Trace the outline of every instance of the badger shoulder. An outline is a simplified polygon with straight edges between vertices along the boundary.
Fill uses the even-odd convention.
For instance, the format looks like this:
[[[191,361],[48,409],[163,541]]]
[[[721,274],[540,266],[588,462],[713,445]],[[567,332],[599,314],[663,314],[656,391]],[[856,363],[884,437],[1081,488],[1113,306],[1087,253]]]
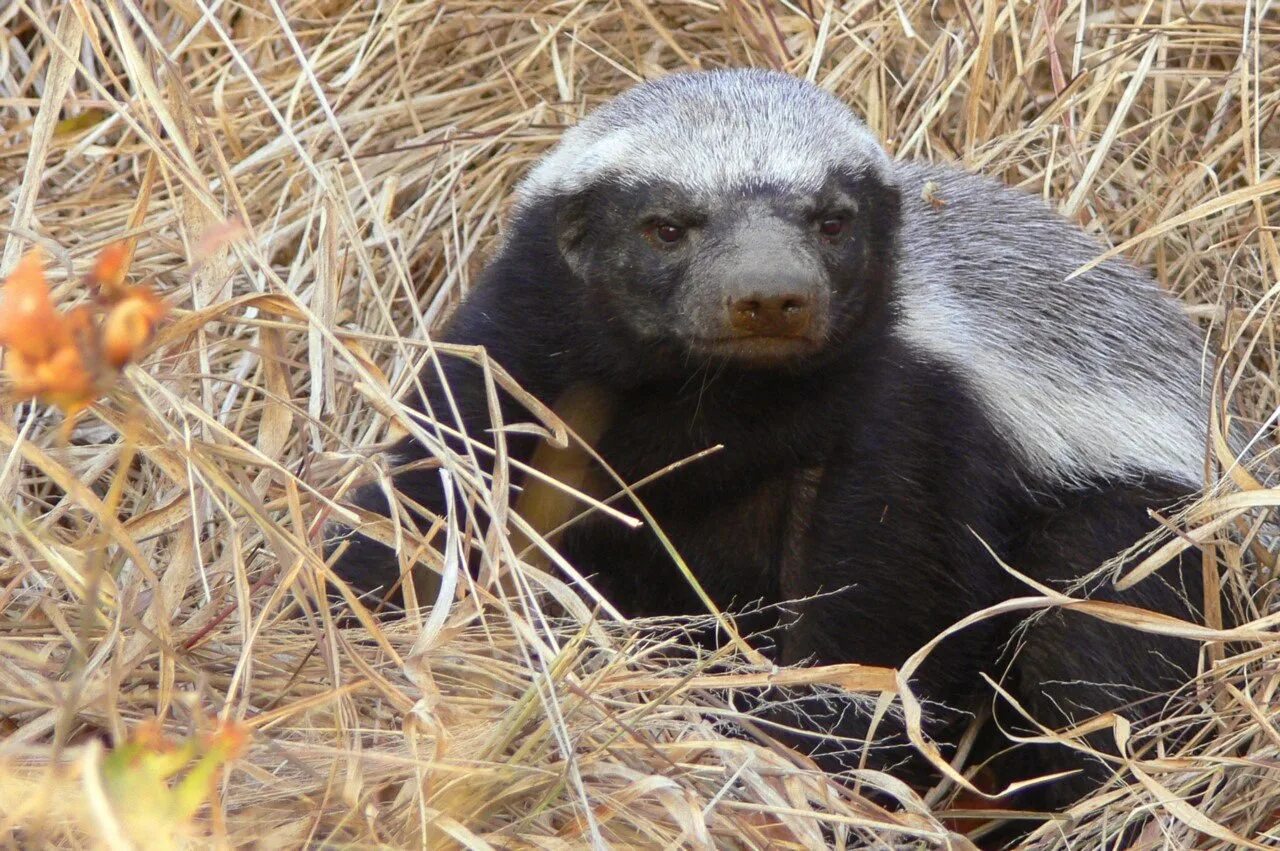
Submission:
[[[902,162],[893,169],[902,200],[898,258],[899,315],[896,331],[908,344],[948,363],[968,380],[998,430],[1017,449],[1032,472],[1052,481],[1073,482],[1160,477],[1190,484],[1201,481],[1207,404],[1202,394],[1200,337],[1177,303],[1147,273],[1122,260],[1110,260],[1072,277],[1106,248],[1034,196],[953,167]]]

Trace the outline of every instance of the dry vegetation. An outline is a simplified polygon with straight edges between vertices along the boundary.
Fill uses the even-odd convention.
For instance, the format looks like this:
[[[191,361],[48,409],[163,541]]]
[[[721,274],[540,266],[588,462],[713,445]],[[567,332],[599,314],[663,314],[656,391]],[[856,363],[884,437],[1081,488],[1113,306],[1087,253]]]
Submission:
[[[1082,5],[1077,2],[662,2],[358,2],[323,0],[12,0],[0,4],[0,167],[5,273],[32,243],[45,247],[61,299],[83,298],[76,280],[109,241],[136,239],[131,279],[152,282],[173,308],[150,354],[63,435],[56,411],[4,402],[0,433],[0,837],[13,846],[165,846],[178,839],[258,848],[319,844],[567,848],[592,843],[626,846],[810,847],[828,841],[889,847],[966,847],[944,820],[954,784],[919,800],[887,778],[867,777],[904,803],[891,812],[833,784],[778,747],[725,735],[726,685],[759,682],[768,674],[740,655],[678,664],[660,661],[661,637],[639,637],[578,605],[557,621],[544,615],[546,599],[569,600],[564,571],[541,569],[499,534],[482,540],[490,569],[475,586],[447,559],[423,555],[463,586],[452,603],[382,624],[349,598],[358,616],[339,621],[318,547],[324,520],[344,515],[335,502],[355,481],[383,474],[368,449],[410,423],[395,402],[429,354],[428,332],[469,287],[499,233],[511,184],[570,121],[633,80],[681,67],[759,64],[807,75],[851,103],[899,156],[956,160],[1043,195],[1157,274],[1212,334],[1205,358],[1223,399],[1255,430],[1280,403],[1273,289],[1280,281],[1280,20],[1235,0]],[[1105,792],[1041,828],[1027,847],[1098,848],[1126,822],[1141,822],[1147,847],[1228,848],[1280,845],[1280,736],[1274,723],[1280,659],[1269,634],[1271,557],[1257,540],[1257,522],[1280,497],[1237,468],[1215,496],[1175,521],[1170,548],[1200,545],[1207,573],[1226,582],[1251,625],[1205,651],[1205,673],[1182,694],[1176,721],[1116,728],[1128,755]],[[476,513],[507,515],[507,502],[462,457],[444,459]],[[1209,720],[1191,742],[1167,746],[1169,731]]]

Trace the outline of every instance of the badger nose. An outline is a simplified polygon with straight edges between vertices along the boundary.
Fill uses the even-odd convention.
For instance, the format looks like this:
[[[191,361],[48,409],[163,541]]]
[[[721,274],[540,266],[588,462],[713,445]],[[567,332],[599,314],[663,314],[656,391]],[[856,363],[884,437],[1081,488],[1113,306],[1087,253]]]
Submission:
[[[811,300],[805,294],[791,292],[773,295],[758,294],[731,300],[728,305],[730,326],[737,336],[802,337],[808,333],[812,320]]]

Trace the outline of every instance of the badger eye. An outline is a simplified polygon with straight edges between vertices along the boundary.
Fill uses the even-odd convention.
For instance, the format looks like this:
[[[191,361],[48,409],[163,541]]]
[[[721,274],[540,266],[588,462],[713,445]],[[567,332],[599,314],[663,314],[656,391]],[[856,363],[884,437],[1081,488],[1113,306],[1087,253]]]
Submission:
[[[679,226],[668,223],[661,223],[654,228],[653,233],[659,242],[670,245],[678,242],[683,238],[686,232],[684,228]]]
[[[820,221],[818,227],[819,232],[824,236],[829,238],[839,236],[844,232],[846,224],[846,219],[835,217],[829,217]]]

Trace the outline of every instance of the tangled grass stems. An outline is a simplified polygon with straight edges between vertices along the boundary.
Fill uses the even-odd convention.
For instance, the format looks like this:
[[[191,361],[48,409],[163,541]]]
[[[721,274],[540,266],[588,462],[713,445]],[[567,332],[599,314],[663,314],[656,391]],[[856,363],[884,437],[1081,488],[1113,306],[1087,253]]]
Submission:
[[[430,332],[467,290],[500,232],[511,184],[575,117],[632,81],[676,68],[756,64],[807,76],[852,104],[898,156],[956,160],[1043,196],[1156,274],[1210,333],[1204,365],[1218,389],[1212,418],[1227,433],[1227,410],[1266,446],[1279,401],[1273,288],[1280,277],[1280,24],[1258,3],[922,2],[534,3],[144,0],[17,0],[0,8],[0,182],[10,203],[0,273],[34,243],[49,253],[56,296],[74,299],[76,274],[108,242],[137,239],[131,277],[152,283],[172,307],[150,355],[59,441],[56,414],[7,404],[0,430],[0,836],[13,845],[133,847],[169,838],[257,848],[329,843],[487,847],[669,846],[808,847],[820,844],[965,848],[951,816],[954,782],[921,799],[886,776],[859,777],[903,806],[885,809],[766,740],[725,735],[752,720],[734,707],[732,691],[772,676],[743,653],[672,658],[680,625],[626,629],[537,535],[464,535],[483,516],[517,529],[503,456],[494,482],[478,472],[473,452],[446,452],[434,422],[412,418],[400,402],[433,357],[477,356],[431,344]],[[1193,545],[1243,617],[1230,634],[1211,610],[1204,625],[1162,625],[1133,610],[1101,613],[1138,627],[1210,632],[1203,674],[1182,693],[1172,720],[1112,728],[1125,744],[1114,782],[1026,840],[1032,848],[1103,847],[1131,822],[1149,847],[1231,848],[1280,842],[1271,556],[1264,524],[1280,497],[1253,465],[1232,466],[1221,438],[1206,450],[1206,468],[1225,484],[1169,523],[1160,559]],[[452,570],[464,594],[390,621],[338,586],[319,554],[326,521],[357,518],[340,500],[354,483],[388,475],[369,449],[408,429],[434,444],[458,491],[457,529],[440,524],[423,548],[403,523],[377,527],[423,561],[410,580]],[[196,810],[127,805],[108,759],[139,740],[148,754],[186,753],[171,786],[203,764],[217,769]],[[483,553],[475,581],[437,551],[447,537]],[[245,727],[244,753],[211,751],[218,722]],[[243,223],[243,238],[210,250],[202,239],[230,219]],[[884,688],[883,674],[843,671],[835,684]],[[162,718],[164,737],[138,740],[144,720]],[[604,510],[635,516],[625,499]],[[548,433],[571,438],[547,415]]]

